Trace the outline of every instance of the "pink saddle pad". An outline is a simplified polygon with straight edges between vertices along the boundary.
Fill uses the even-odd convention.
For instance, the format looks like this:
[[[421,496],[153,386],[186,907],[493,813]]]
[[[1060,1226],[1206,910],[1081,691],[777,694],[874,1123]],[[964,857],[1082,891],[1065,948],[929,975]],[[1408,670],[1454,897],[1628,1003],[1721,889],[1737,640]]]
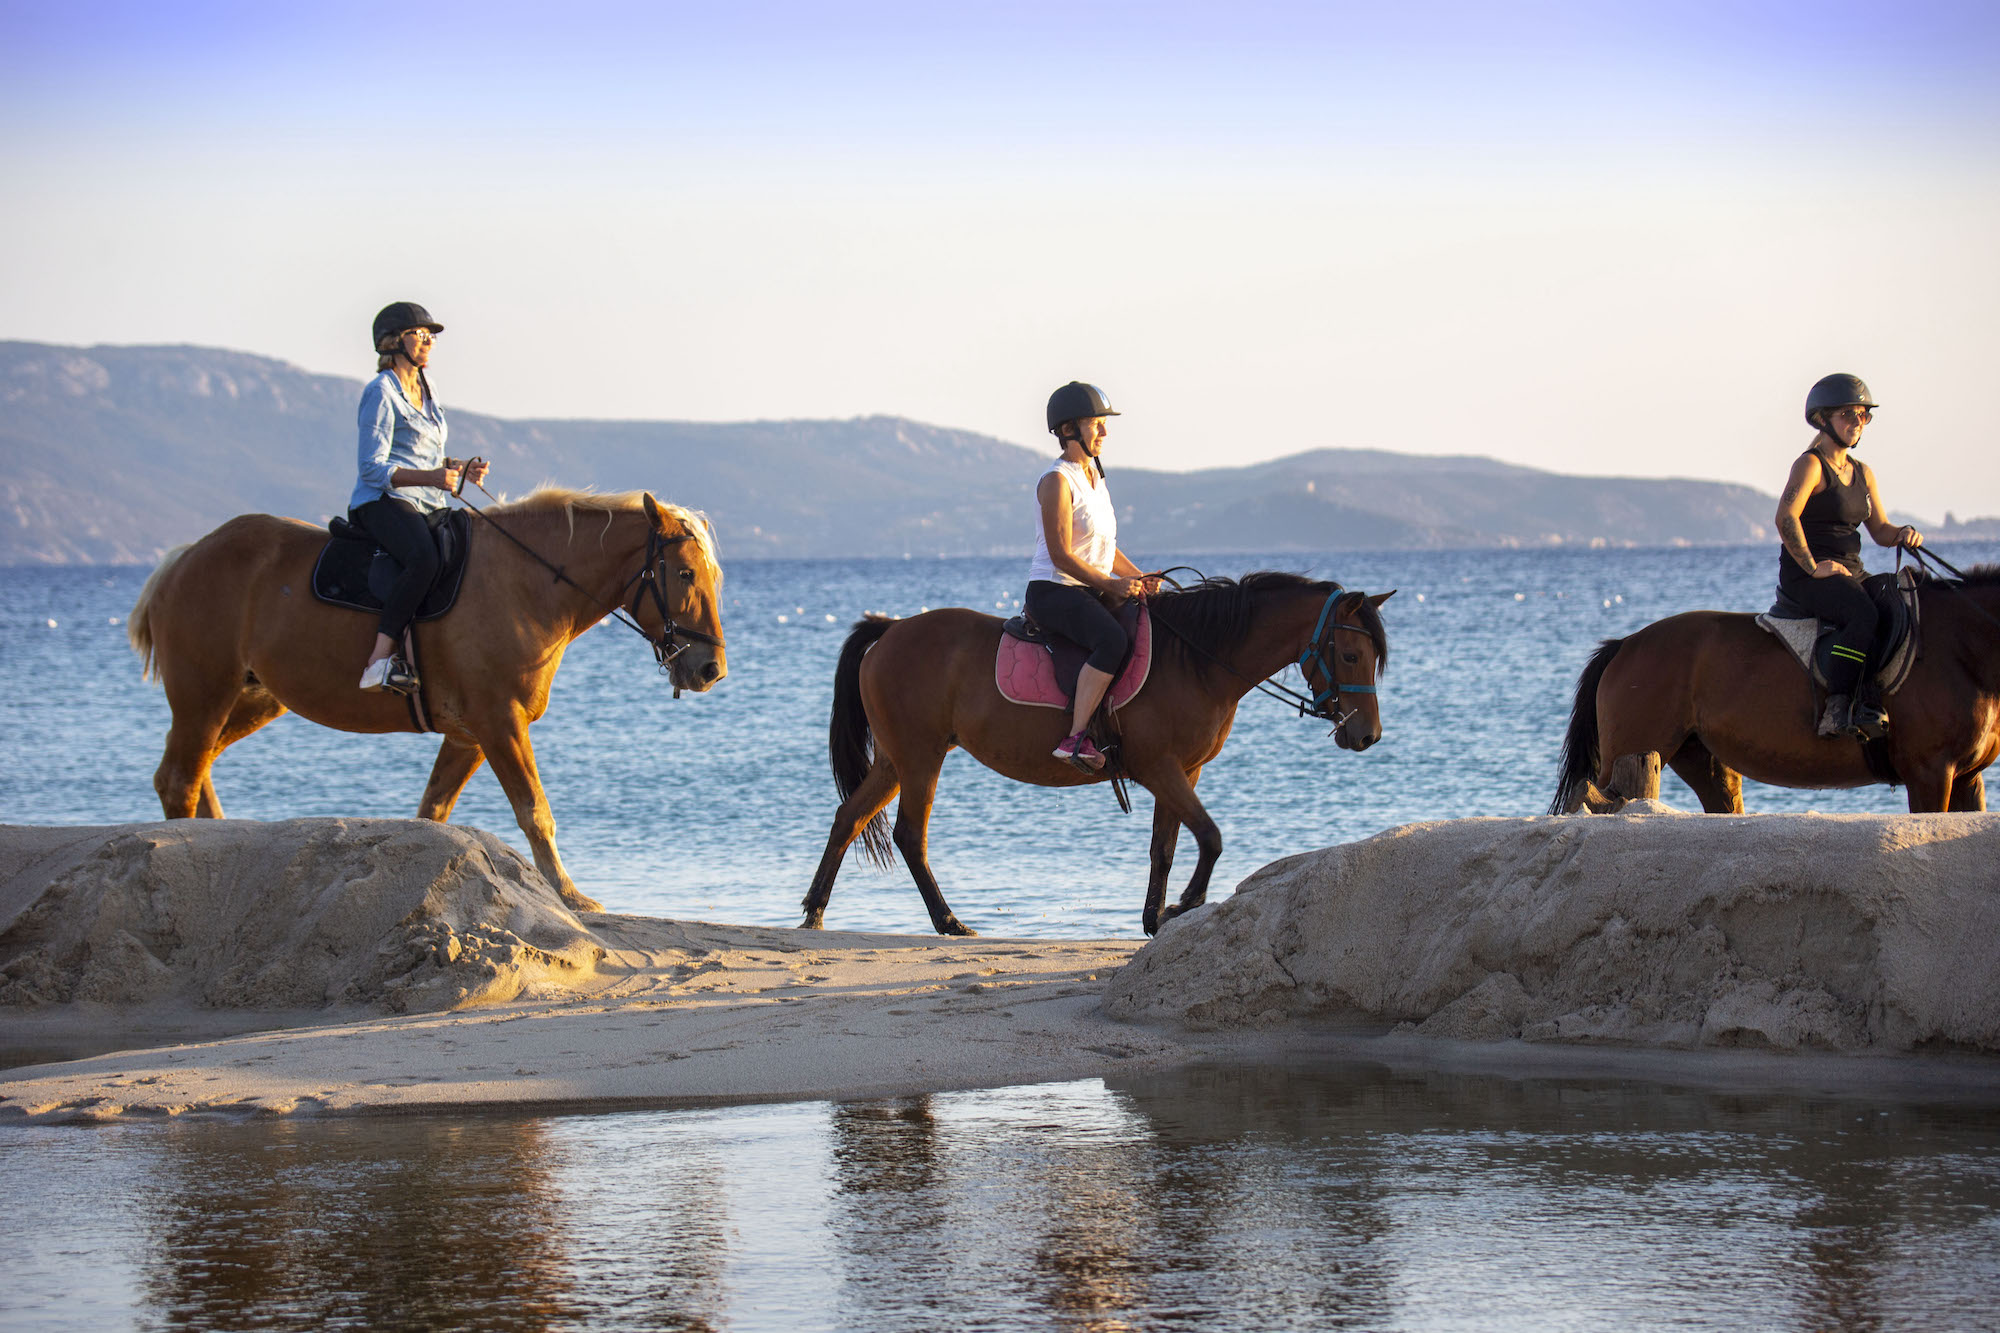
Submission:
[[[1073,702],[1058,684],[1053,657],[1046,647],[1002,633],[996,658],[995,684],[1004,697],[1015,703],[1068,710]],[[1119,709],[1138,693],[1149,675],[1152,641],[1150,612],[1141,607],[1133,633],[1133,647],[1126,664],[1113,683],[1108,698],[1110,708]]]

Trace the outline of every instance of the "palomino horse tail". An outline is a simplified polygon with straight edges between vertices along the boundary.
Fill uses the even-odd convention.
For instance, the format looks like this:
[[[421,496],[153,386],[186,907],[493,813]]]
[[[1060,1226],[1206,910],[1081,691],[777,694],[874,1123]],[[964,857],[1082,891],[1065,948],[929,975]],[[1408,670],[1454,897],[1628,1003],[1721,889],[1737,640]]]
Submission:
[[[1569,725],[1562,749],[1558,787],[1549,811],[1553,815],[1565,814],[1574,807],[1597,775],[1599,734],[1596,695],[1604,672],[1623,644],[1623,639],[1608,639],[1603,641],[1582,672],[1578,682]]]
[[[871,613],[855,624],[841,651],[836,671],[833,704],[829,729],[830,760],[837,789],[843,803],[859,789],[871,766],[871,730],[859,687],[859,672],[863,656],[896,622],[893,618]],[[858,833],[866,856],[878,867],[887,868],[894,862],[886,809],[876,814]]]
[[[165,554],[148,577],[127,619],[128,640],[142,663],[142,679],[151,680],[155,674],[154,640],[150,619],[154,600],[162,577],[193,544],[189,543],[174,548]]]

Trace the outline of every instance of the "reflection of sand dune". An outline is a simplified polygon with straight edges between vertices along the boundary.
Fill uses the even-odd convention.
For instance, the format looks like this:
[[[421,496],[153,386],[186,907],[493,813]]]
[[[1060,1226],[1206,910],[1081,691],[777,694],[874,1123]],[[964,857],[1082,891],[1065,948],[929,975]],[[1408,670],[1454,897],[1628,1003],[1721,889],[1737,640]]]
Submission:
[[[1340,1015],[1413,1023],[1427,1037],[1842,1050],[1950,1047],[2000,1052],[2000,973],[1990,963],[2000,932],[2000,815],[1690,817],[1665,814],[1424,823],[1271,864],[1243,883],[1236,896],[1172,925],[1106,988],[1113,1015],[1222,1029]]]

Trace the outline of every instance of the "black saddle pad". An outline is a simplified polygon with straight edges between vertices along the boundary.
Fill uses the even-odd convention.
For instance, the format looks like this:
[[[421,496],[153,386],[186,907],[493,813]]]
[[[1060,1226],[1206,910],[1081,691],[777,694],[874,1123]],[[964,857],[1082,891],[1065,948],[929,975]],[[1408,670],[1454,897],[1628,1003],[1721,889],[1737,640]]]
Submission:
[[[331,535],[313,569],[312,590],[316,598],[327,603],[361,611],[379,612],[403,566],[352,524],[337,516],[328,524]],[[445,510],[431,524],[441,559],[440,573],[421,602],[415,618],[420,621],[434,620],[452,609],[462,584],[469,545],[469,513],[464,510]]]
[[[1088,658],[1088,651],[1068,638],[1047,631],[1023,612],[1011,618],[1003,626],[1003,634],[1040,646],[1052,654],[1056,682],[1066,698],[1074,701],[1079,675]],[[1127,637],[1126,649],[1117,669],[1112,673],[1115,680],[1122,675],[1137,645],[1138,625],[1143,603],[1135,598],[1128,598],[1115,614]]]
[[[1895,575],[1882,572],[1861,581],[1880,612],[1875,638],[1866,668],[1866,678],[1872,679],[1886,667],[1911,631],[1908,607],[1897,588]],[[1823,684],[1827,678],[1831,660],[1831,645],[1837,628],[1830,622],[1822,621],[1815,639],[1813,657],[1815,677]],[[1780,587],[1769,614],[1780,619],[1813,619],[1813,613],[1788,597]]]

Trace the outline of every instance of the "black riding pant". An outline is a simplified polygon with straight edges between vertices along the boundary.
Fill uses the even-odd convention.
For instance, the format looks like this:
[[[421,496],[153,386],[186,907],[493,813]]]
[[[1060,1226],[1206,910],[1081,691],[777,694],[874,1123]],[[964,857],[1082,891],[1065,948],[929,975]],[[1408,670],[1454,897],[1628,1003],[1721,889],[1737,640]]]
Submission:
[[[407,501],[390,495],[349,510],[349,520],[363,529],[402,566],[402,572],[386,600],[378,625],[380,632],[399,641],[440,570],[440,559],[432,526],[448,511],[440,510],[429,516]]]
[[[1115,674],[1122,663],[1127,649],[1127,634],[1115,616],[1105,608],[1093,589],[1045,580],[1029,581],[1024,602],[1024,611],[1042,627],[1088,649],[1087,665],[1109,674]]]
[[[1820,619],[1837,626],[1832,642],[1836,648],[1844,647],[1864,657],[1872,651],[1880,615],[1877,604],[1859,579],[1847,574],[1824,578],[1803,577],[1781,581],[1781,589],[1788,597]],[[1827,669],[1829,694],[1854,695],[1866,663],[1838,652],[1831,654]]]

